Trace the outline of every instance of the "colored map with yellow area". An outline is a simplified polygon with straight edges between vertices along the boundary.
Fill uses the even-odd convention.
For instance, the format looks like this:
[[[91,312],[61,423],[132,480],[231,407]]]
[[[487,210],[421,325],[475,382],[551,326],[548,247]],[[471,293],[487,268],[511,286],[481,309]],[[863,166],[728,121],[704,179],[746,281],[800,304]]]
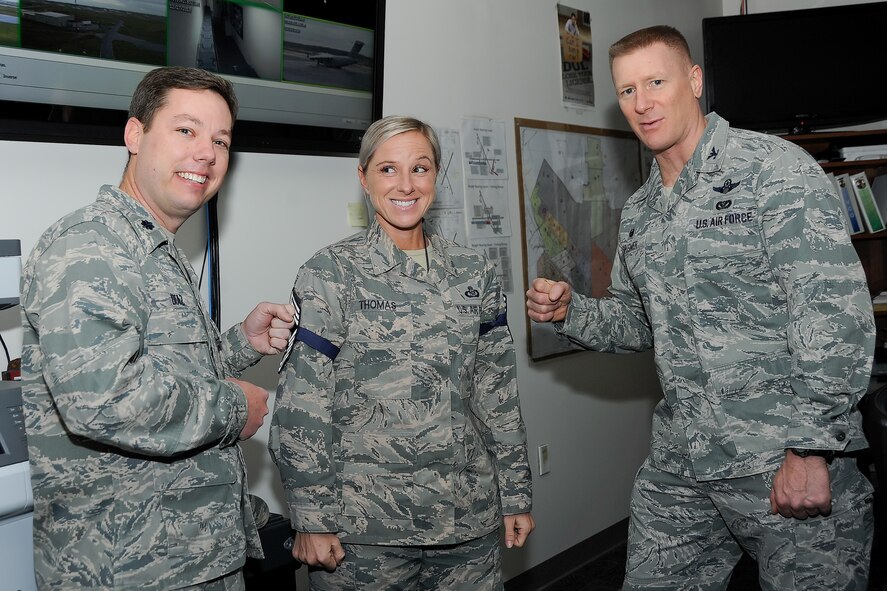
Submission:
[[[522,128],[520,151],[523,197],[526,278],[528,283],[537,277],[569,282],[577,292],[596,297],[606,297],[617,244],[619,221],[623,204],[642,183],[638,142],[634,137],[622,137],[546,129]],[[531,331],[552,331],[544,340],[558,340],[549,326],[532,324]],[[553,349],[568,345],[552,342]]]

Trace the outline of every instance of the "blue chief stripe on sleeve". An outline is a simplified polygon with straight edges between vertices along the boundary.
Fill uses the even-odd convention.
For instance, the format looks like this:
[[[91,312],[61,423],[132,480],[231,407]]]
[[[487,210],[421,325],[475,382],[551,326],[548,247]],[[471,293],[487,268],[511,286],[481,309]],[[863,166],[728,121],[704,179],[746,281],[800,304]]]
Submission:
[[[487,323],[481,323],[479,331],[479,335],[482,336],[496,327],[501,326],[507,326],[507,316],[505,312],[501,312],[493,322]]]
[[[299,327],[296,337],[296,340],[304,342],[305,344],[328,357],[334,361],[341,350],[326,339],[303,327]]]

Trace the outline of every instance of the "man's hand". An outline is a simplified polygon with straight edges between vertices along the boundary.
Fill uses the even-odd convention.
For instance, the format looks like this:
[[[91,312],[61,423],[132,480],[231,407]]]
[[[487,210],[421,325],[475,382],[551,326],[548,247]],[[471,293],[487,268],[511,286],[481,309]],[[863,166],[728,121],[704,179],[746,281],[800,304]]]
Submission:
[[[542,278],[536,278],[526,293],[527,299],[526,305],[529,318],[537,322],[556,322],[563,321],[566,315],[568,306],[572,298],[572,289],[570,285],[564,282],[556,282]]]
[[[345,553],[337,535],[328,533],[312,533],[296,532],[292,553],[293,557],[302,563],[312,566],[320,566],[332,573],[344,559]]]
[[[507,548],[518,547],[522,547],[530,533],[534,530],[535,522],[530,512],[521,514],[509,515],[503,516],[505,531],[505,544]]]
[[[263,354],[276,354],[286,349],[288,339],[294,324],[294,309],[291,304],[275,304],[267,302],[260,302],[256,307],[246,318],[241,325],[243,331],[253,348]]]
[[[249,382],[230,377],[226,379],[240,386],[247,398],[247,421],[242,430],[239,436],[240,440],[246,440],[253,436],[262,425],[264,417],[268,414],[267,399],[268,401],[268,392],[263,388]]]
[[[802,519],[819,515],[828,515],[831,511],[830,476],[825,458],[818,456],[799,457],[786,449],[784,462],[775,475],[770,497],[772,514],[778,513],[784,517]]]

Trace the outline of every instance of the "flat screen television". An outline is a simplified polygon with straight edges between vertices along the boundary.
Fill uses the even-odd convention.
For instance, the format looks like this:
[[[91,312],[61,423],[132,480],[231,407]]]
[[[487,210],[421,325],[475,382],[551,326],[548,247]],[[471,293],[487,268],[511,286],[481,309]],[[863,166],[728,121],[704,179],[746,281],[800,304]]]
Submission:
[[[705,97],[708,107],[738,127],[775,132],[793,131],[797,133],[823,128],[851,125],[887,118],[887,2],[871,3],[703,19]]]
[[[232,148],[236,151],[346,155],[357,154],[362,135],[370,123],[381,116],[385,0],[297,0],[0,0],[0,139],[122,145],[122,132],[132,91],[145,72],[160,65],[194,66],[221,74],[233,82],[240,104]]]

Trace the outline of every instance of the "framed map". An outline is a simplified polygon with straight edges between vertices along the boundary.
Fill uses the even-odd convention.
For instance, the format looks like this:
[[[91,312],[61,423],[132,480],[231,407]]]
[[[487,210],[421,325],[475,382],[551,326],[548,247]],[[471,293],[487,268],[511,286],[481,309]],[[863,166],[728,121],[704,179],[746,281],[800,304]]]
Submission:
[[[624,203],[642,184],[640,144],[633,133],[515,118],[525,290],[534,278],[541,277],[569,282],[575,291],[594,297],[604,297],[608,291],[617,242],[619,221]],[[527,319],[528,352],[531,359],[536,360],[581,350],[567,339],[557,334],[550,323],[536,323]]]

